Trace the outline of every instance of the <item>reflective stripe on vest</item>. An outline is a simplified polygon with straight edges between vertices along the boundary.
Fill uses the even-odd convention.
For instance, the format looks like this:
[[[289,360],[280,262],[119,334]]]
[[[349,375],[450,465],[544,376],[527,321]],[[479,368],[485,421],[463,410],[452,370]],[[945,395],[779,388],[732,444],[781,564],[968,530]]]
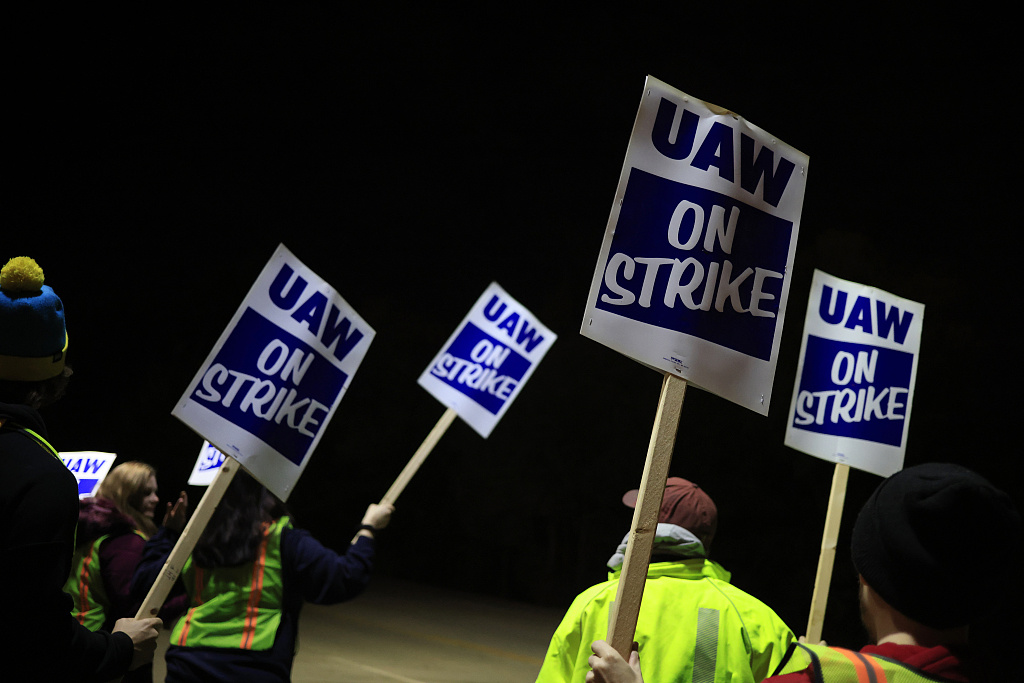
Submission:
[[[92,631],[100,630],[103,626],[106,618],[106,610],[110,605],[100,573],[99,547],[110,535],[97,537],[86,549],[76,551],[73,558],[72,570],[64,589],[75,600],[72,614],[80,624]]]
[[[32,430],[13,423],[7,428],[9,431],[20,432],[26,434],[59,461],[64,462],[60,459],[58,451],[41,436]],[[6,419],[0,419],[0,429],[4,428],[6,424]]]
[[[64,589],[74,600],[74,606],[71,613],[80,623],[92,631],[100,630],[104,625],[112,605],[106,592],[101,572],[100,550],[102,545],[111,536],[107,534],[97,538],[85,548],[76,549],[72,562],[72,570]],[[136,529],[132,532],[145,539],[141,531]]]
[[[170,635],[170,643],[184,647],[199,646],[254,650],[267,650],[272,647],[283,611],[283,589],[280,545],[282,530],[290,526],[288,517],[284,517],[266,526],[254,561],[237,567],[200,568],[187,559],[181,575],[190,597],[191,607],[177,622]]]
[[[801,643],[800,647],[810,656],[814,679],[818,683],[930,683],[940,680],[906,664],[887,658],[844,649],[821,646],[808,646]]]

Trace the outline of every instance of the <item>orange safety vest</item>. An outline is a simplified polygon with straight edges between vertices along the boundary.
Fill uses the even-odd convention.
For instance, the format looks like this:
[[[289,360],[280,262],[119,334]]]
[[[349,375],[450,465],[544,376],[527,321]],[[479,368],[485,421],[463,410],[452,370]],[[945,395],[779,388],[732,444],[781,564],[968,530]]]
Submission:
[[[799,646],[808,656],[814,680],[818,683],[934,683],[936,678],[904,663],[884,657],[838,648],[816,645],[812,646],[801,644]]]

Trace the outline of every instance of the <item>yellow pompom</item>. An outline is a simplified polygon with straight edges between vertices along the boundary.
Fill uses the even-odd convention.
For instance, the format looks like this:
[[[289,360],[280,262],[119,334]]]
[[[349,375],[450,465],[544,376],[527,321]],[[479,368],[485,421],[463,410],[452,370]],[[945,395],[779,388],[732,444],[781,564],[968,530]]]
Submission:
[[[10,259],[6,265],[0,270],[0,288],[8,292],[39,292],[44,282],[44,274],[42,269],[32,258],[23,256]]]

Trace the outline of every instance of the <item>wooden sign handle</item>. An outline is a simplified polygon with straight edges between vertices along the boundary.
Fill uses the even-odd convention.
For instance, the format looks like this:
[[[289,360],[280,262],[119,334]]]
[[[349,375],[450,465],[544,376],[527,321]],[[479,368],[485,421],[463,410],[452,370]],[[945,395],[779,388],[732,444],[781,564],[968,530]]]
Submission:
[[[633,641],[661,504],[671,460],[687,381],[666,373],[663,382],[657,411],[633,518],[626,552],[615,601],[611,608],[607,641],[619,654],[628,660]]]
[[[398,477],[381,500],[381,504],[389,503],[393,505],[399,496],[440,439],[457,416],[457,412],[452,408],[448,408],[427,436]]]
[[[849,471],[849,465],[837,463],[834,471],[817,570],[808,623],[805,635],[808,643],[817,645],[821,640],[822,628],[825,613],[846,490]]]
[[[405,467],[380,501],[381,505],[394,503],[443,435],[457,416],[457,412],[452,408],[448,408],[438,421],[411,458]],[[353,545],[359,538],[359,533],[351,539]]]
[[[137,613],[135,618],[143,618],[157,615],[181,571],[185,562],[191,553],[223,496],[225,491],[240,467],[239,462],[226,454],[224,461],[190,518],[183,531]]]

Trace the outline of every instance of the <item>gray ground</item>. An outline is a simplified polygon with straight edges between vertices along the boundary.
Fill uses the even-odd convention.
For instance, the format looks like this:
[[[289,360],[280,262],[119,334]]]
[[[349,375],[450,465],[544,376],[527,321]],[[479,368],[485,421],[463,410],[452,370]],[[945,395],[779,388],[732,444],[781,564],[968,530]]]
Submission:
[[[294,683],[477,683],[530,682],[535,679],[549,640],[562,615],[560,611],[425,587],[401,581],[375,579],[366,593],[350,603],[327,607],[305,605],[299,634],[300,644],[293,671]],[[154,681],[162,681],[164,673],[162,656],[168,632],[164,630],[154,669]]]

